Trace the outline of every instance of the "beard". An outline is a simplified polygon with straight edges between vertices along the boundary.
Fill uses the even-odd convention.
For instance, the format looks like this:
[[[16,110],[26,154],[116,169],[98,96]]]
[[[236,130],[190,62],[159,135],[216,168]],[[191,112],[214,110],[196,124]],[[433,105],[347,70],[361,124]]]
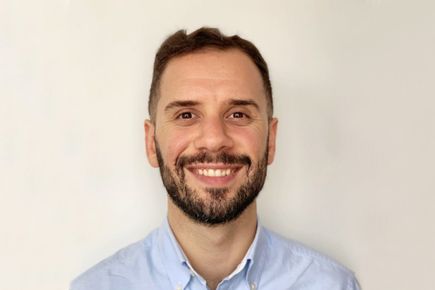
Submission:
[[[175,172],[172,172],[163,160],[161,152],[157,142],[155,142],[156,146],[156,154],[163,183],[171,200],[190,218],[194,221],[209,226],[217,225],[227,223],[234,220],[239,217],[244,210],[254,201],[263,187],[267,172],[267,161],[268,153],[266,149],[261,160],[256,164],[252,165],[251,159],[246,155],[234,155],[223,152],[213,155],[207,152],[204,152],[189,156],[181,156],[176,160],[175,167]],[[229,188],[214,188],[212,187],[203,189],[209,194],[207,198],[201,198],[200,194],[186,183],[184,170],[185,166],[195,163],[220,163],[227,164],[247,165],[247,174],[246,181],[236,189],[236,194],[230,198],[226,198],[229,192]],[[253,165],[252,174],[249,173]]]

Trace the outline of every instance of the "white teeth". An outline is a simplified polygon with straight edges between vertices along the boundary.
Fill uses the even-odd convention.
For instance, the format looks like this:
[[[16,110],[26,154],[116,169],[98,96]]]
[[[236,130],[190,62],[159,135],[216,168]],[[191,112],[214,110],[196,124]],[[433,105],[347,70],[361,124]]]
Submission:
[[[230,175],[231,171],[231,169],[198,169],[197,173],[200,175],[208,176],[213,177],[221,177]]]

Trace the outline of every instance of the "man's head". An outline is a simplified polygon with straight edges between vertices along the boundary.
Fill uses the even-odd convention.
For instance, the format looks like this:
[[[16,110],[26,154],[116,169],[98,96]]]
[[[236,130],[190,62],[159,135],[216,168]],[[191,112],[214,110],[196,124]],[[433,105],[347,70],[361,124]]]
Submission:
[[[273,105],[272,90],[267,63],[253,43],[238,36],[239,35],[228,36],[224,35],[217,28],[205,28],[203,27],[189,34],[184,30],[180,30],[168,37],[162,44],[156,54],[154,63],[152,83],[151,84],[148,103],[148,109],[151,121],[155,121],[156,107],[159,97],[161,77],[168,63],[176,57],[212,48],[223,51],[231,49],[237,49],[245,53],[257,67],[262,77],[265,94],[267,99],[268,113],[270,119],[273,115]]]
[[[198,222],[210,225],[221,224],[235,219],[248,207],[252,204],[264,184],[267,165],[271,163],[274,157],[277,120],[272,117],[272,99],[270,83],[266,64],[253,44],[236,36],[228,37],[224,36],[216,29],[207,29],[203,28],[188,35],[183,32],[177,32],[165,41],[157,54],[149,104],[151,120],[145,122],[147,156],[152,166],[159,167],[164,184],[173,203],[192,219]]]

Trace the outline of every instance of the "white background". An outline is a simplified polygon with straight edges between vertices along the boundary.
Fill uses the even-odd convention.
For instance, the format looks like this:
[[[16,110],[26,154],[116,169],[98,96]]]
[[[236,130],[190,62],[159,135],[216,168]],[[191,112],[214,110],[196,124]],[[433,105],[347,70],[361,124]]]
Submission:
[[[145,156],[142,128],[154,54],[162,40],[175,30],[186,28],[190,31],[204,25],[220,27],[227,34],[237,33],[251,40],[260,48],[270,67],[279,127],[277,160],[269,169],[267,184],[259,199],[259,215],[262,223],[288,237],[299,240],[333,257],[355,271],[363,289],[433,290],[435,267],[435,100],[435,5],[433,1],[358,0],[298,1],[186,1],[44,0],[40,1],[0,0],[0,288],[6,290],[67,290],[70,279],[118,249],[145,236],[151,229],[159,225],[165,215],[166,196],[157,170],[149,168]]]

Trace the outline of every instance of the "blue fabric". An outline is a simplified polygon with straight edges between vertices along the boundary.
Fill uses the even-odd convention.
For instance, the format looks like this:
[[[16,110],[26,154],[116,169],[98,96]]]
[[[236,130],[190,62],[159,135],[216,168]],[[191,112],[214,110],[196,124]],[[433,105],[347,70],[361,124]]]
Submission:
[[[282,290],[286,289],[301,290],[358,290],[359,286],[352,272],[329,258],[296,242],[284,238],[258,225],[255,238],[246,255],[237,268],[219,284],[217,290],[252,290],[256,289],[267,290]],[[177,242],[166,220],[162,226],[149,234],[146,238],[123,249],[93,267],[74,280],[71,284],[71,290],[155,290],[159,289],[190,290],[207,290],[206,282],[190,265]]]

